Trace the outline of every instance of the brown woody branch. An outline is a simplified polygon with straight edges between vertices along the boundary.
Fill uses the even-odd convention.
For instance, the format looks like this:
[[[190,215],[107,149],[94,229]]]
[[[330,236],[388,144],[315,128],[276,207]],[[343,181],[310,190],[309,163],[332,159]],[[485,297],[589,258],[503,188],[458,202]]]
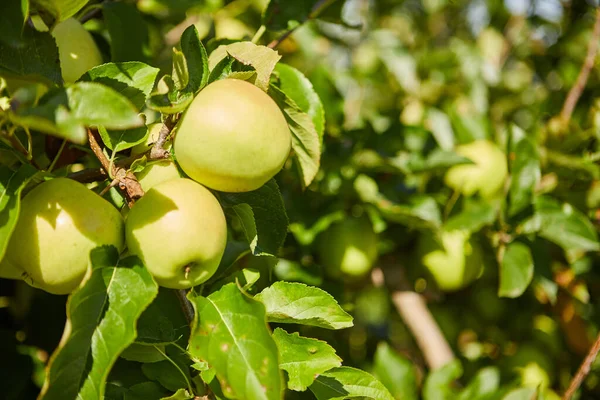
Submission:
[[[104,153],[96,134],[90,129],[88,129],[88,138],[91,149],[101,164],[103,169],[109,177],[118,181],[117,185],[125,195],[129,207],[132,207],[136,200],[143,196],[144,192],[136,177],[132,172],[125,168],[114,165],[112,165]]]
[[[428,308],[426,300],[424,296],[411,290],[407,282],[403,269],[397,265],[391,265],[384,271],[378,268],[374,269],[372,273],[372,280],[375,286],[381,286],[385,284],[392,290],[392,301],[398,313],[411,332],[423,356],[428,367],[433,370],[443,366],[455,359],[454,353]]]
[[[600,38],[600,7],[596,11],[596,16],[592,36],[588,44],[586,59],[577,78],[576,82],[569,92],[563,106],[560,114],[560,118],[563,126],[566,126],[570,119],[577,103],[583,92],[588,80],[591,71],[594,65],[598,47],[598,42]]]
[[[579,368],[576,374],[571,381],[568,388],[564,394],[561,400],[570,400],[574,395],[582,383],[589,373],[591,369],[591,367],[600,351],[600,336],[599,334]]]

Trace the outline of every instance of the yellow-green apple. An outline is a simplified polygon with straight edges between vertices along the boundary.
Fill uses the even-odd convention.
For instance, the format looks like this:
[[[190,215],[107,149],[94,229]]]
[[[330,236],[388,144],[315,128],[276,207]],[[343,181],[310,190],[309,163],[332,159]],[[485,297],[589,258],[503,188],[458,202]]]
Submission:
[[[126,220],[126,241],[130,254],[139,256],[160,286],[176,289],[185,289],[203,283],[213,275],[217,268],[224,252],[227,236],[227,229],[225,217],[219,202],[209,190],[190,179],[178,178],[161,183],[151,188],[130,210]]]
[[[506,155],[497,145],[490,141],[484,140],[478,140],[467,144],[458,146],[455,150],[458,154],[470,159],[475,164],[463,164],[454,166],[449,169],[445,176],[445,181],[446,185],[466,196],[471,196],[478,192],[483,198],[490,198],[496,195],[503,188],[507,174],[507,166]]]
[[[439,242],[431,231],[426,232],[421,235],[417,246],[417,254],[419,261],[431,274],[440,289],[446,291],[455,291],[463,288],[479,277],[483,270],[483,255],[479,246],[470,236],[468,232],[459,230],[439,232]]]
[[[82,184],[68,178],[55,178],[39,185],[29,192],[23,199],[17,224],[9,242],[6,255],[7,261],[15,267],[25,272],[24,281],[53,294],[67,294],[74,290],[80,283],[88,268],[90,251],[97,246],[111,245],[122,251],[124,243],[124,225],[119,211],[103,198],[88,189]]]
[[[377,244],[377,235],[374,231],[369,220],[365,217],[350,217],[332,225],[319,236],[318,250],[321,264],[329,276],[333,278],[340,278],[351,280],[362,278],[369,273],[378,255]]]
[[[180,174],[178,169],[174,162],[170,160],[160,160],[147,165],[145,169],[135,174],[142,188],[146,192],[156,185],[169,180],[180,178]]]
[[[248,82],[235,79],[225,79],[211,83],[198,94],[186,111],[179,125],[174,141],[175,158],[185,173],[198,182],[212,189],[228,192],[243,192],[258,189],[280,171],[289,154],[291,146],[291,136],[286,120],[278,106],[265,92]]]
[[[69,18],[57,24],[51,32],[56,42],[58,48],[63,80],[67,83],[73,83],[90,69],[103,63],[102,56],[92,36],[83,26],[80,22],[73,18]]]

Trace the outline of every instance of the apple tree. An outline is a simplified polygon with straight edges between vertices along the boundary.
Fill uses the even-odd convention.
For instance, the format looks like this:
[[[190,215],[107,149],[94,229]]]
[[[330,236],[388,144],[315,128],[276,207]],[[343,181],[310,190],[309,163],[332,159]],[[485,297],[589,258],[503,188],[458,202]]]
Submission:
[[[0,361],[0,397],[8,399],[249,399],[498,400],[596,398],[600,396],[599,276],[600,142],[600,64],[596,60],[600,38],[600,11],[594,1],[559,0],[3,0],[0,4]]]

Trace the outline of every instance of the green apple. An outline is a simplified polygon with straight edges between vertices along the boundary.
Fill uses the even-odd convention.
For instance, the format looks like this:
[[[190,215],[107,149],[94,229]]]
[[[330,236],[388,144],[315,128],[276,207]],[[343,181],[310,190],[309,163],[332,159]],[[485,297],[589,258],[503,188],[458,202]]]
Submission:
[[[178,178],[161,183],[151,188],[130,210],[126,222],[126,240],[130,254],[139,256],[160,286],[176,289],[185,289],[203,283],[213,275],[219,264],[224,252],[227,236],[227,228],[224,214],[218,201],[208,189],[190,179]]]
[[[67,83],[73,83],[90,69],[103,63],[102,56],[91,34],[75,18],[70,18],[57,24],[54,28],[51,33],[55,40],[58,48],[63,80]]]
[[[176,160],[185,173],[198,182],[212,189],[228,192],[244,192],[258,189],[280,171],[289,154],[291,146],[291,135],[285,118],[277,105],[265,92],[248,82],[235,79],[223,79],[210,84],[199,93],[188,108],[181,120],[174,140],[174,149]]]
[[[378,239],[367,217],[356,218],[350,217],[332,225],[319,236],[318,251],[321,263],[329,277],[351,280],[362,278],[369,273],[378,255],[377,246]]]
[[[554,376],[554,364],[551,358],[546,352],[536,346],[532,343],[524,343],[519,346],[515,354],[506,359],[504,365],[508,371],[517,375],[520,379],[522,386],[547,388],[552,384]]]
[[[478,192],[483,198],[489,198],[495,196],[503,188],[507,174],[507,165],[506,156],[498,146],[492,142],[485,140],[479,140],[467,144],[458,146],[455,150],[458,154],[470,159],[475,164],[464,164],[451,167],[447,172],[445,176],[445,181],[446,185],[466,196],[471,196]]]
[[[431,274],[440,289],[444,291],[455,291],[463,288],[479,277],[483,270],[483,255],[479,246],[470,237],[468,232],[457,230],[452,231],[441,231],[438,242],[432,232],[423,233],[420,237],[417,247],[417,254],[420,262]]]
[[[163,161],[158,161],[146,166],[144,170],[135,174],[143,190],[146,192],[155,186],[163,182],[181,177],[178,169],[174,162],[169,160],[165,160]]]
[[[87,271],[90,251],[97,246],[112,245],[121,250],[124,244],[123,223],[120,213],[107,201],[78,182],[65,178],[55,178],[39,185],[24,197],[16,226],[8,245],[6,256],[8,262],[26,273],[25,282],[54,294],[67,294],[74,290],[79,284]]]

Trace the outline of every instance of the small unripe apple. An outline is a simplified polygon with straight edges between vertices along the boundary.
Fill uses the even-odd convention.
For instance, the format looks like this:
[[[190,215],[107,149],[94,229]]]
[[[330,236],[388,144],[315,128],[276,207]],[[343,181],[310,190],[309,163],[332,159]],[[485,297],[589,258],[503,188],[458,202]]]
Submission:
[[[140,172],[136,173],[136,176],[143,190],[146,192],[155,186],[163,182],[179,178],[181,177],[177,168],[173,161],[167,160],[152,163]]]
[[[8,262],[26,273],[25,282],[54,294],[67,294],[74,290],[80,283],[88,268],[90,251],[98,246],[112,245],[121,251],[124,243],[123,224],[120,212],[107,201],[78,182],[65,178],[55,178],[39,185],[24,197],[16,226],[8,245],[6,256]]]
[[[478,192],[483,198],[490,198],[497,194],[503,188],[507,174],[507,165],[506,156],[502,150],[494,143],[486,140],[480,140],[456,147],[455,152],[473,161],[475,164],[464,164],[451,167],[447,172],[445,176],[445,183],[451,188],[466,196],[471,196]]]
[[[70,18],[57,24],[54,28],[51,33],[55,40],[58,48],[63,80],[67,83],[73,83],[90,69],[103,63],[102,56],[91,34],[84,28],[80,22],[73,18]]]
[[[515,354],[509,357],[505,362],[505,368],[519,377],[522,385],[530,387],[539,387],[546,388],[550,386],[554,379],[554,364],[551,358],[546,352],[536,346],[532,343],[524,343],[519,346]]]
[[[248,82],[235,79],[225,79],[211,83],[198,94],[185,113],[179,125],[174,141],[174,150],[177,161],[185,173],[198,182],[212,189],[228,192],[244,192],[258,189],[280,171],[289,154],[291,146],[291,136],[286,120],[278,106],[265,92]]]
[[[377,235],[374,231],[369,220],[365,217],[357,218],[351,217],[334,224],[319,236],[318,251],[321,264],[330,277],[354,280],[363,277],[370,272],[378,255],[377,246]]]
[[[185,289],[203,283],[213,275],[219,264],[224,252],[227,236],[227,229],[225,217],[219,202],[209,190],[190,179],[178,178],[161,183],[150,189],[130,210],[126,222],[126,240],[130,254],[139,256],[160,286],[176,289]]]
[[[468,232],[457,230],[453,231],[444,231],[440,233],[440,244],[431,232],[422,233],[417,246],[417,254],[420,262],[431,274],[440,289],[444,291],[455,291],[463,288],[479,277],[483,269],[483,255],[479,246],[470,236]]]

